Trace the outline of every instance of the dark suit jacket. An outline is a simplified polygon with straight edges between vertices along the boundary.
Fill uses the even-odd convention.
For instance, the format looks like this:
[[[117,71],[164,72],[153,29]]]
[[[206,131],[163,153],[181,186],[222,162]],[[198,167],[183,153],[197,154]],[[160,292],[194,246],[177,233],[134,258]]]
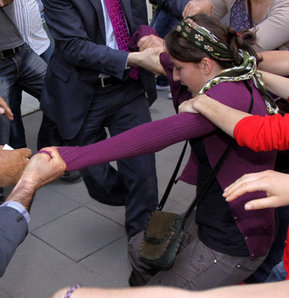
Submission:
[[[105,33],[103,12],[100,0],[44,0],[43,3],[45,7],[45,17],[49,28],[52,35],[55,40],[55,48],[54,53],[49,63],[41,103],[41,107],[46,115],[57,123],[59,129],[62,136],[66,139],[71,139],[77,134],[87,114],[95,89],[94,85],[100,72],[117,78],[123,80],[128,79],[128,70],[125,69],[128,53],[121,51],[114,50],[105,46]],[[131,35],[135,32],[141,24],[147,24],[147,15],[146,0],[122,0],[123,7]],[[139,77],[150,102],[156,98],[156,93],[153,74],[142,69],[141,68]]]
[[[16,210],[12,208],[8,207],[1,207],[0,210],[0,277],[2,277],[8,264],[14,253],[18,245],[23,241],[27,234],[28,230],[28,226],[23,216]]]

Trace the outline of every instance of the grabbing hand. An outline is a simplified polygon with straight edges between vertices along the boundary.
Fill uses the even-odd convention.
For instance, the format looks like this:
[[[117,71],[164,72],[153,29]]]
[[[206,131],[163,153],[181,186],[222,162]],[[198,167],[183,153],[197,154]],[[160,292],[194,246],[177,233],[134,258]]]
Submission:
[[[244,206],[246,210],[250,210],[279,207],[289,205],[289,174],[286,174],[270,170],[261,172],[249,174],[244,175],[228,187],[225,190],[223,195],[226,199],[227,202],[229,202],[248,192],[261,191],[267,191],[267,197],[253,200],[248,202]]]
[[[212,4],[207,0],[190,0],[186,5],[183,11],[183,14],[182,14],[184,18],[188,16],[192,16],[195,15],[199,13],[203,13],[209,15],[211,15],[212,8]]]
[[[166,50],[165,49],[164,39],[161,38],[155,35],[147,35],[145,36],[144,36],[139,40],[137,45],[139,49],[140,52],[146,50],[144,49],[153,48],[160,48],[160,49],[162,52]]]
[[[199,113],[199,104],[208,101],[213,100],[204,94],[201,95],[198,95],[188,100],[183,102],[179,105],[178,110],[179,113],[183,112],[192,113]]]
[[[56,147],[48,147],[42,149],[36,154],[31,158],[22,175],[21,180],[26,183],[35,190],[48,183],[58,178],[63,175],[66,168],[66,164],[62,159]]]
[[[10,151],[11,150],[3,150],[2,147],[4,146],[0,146],[0,165],[1,163],[0,172],[0,186],[3,187],[14,185],[17,183],[23,172],[23,171],[29,160],[28,159],[31,155],[31,150],[27,148],[23,148]]]
[[[13,120],[13,114],[10,108],[5,100],[0,96],[0,114],[5,115],[9,120]]]

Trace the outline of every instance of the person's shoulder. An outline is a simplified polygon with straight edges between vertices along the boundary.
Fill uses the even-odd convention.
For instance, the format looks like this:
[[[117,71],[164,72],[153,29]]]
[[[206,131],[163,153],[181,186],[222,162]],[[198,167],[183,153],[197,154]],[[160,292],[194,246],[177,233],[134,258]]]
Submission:
[[[280,7],[278,8],[282,8],[289,7],[289,0],[275,0],[271,8],[271,10],[275,10],[273,9]]]

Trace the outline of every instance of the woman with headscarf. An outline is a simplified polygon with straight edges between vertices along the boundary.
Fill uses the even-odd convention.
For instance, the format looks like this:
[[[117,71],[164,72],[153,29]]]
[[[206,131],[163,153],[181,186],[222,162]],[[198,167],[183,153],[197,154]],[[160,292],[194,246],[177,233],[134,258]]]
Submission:
[[[249,200],[256,197],[256,193],[245,195],[235,203],[227,204],[222,195],[224,188],[245,173],[273,169],[276,152],[257,153],[234,143],[229,154],[212,185],[198,206],[195,216],[187,221],[184,236],[174,264],[168,271],[154,271],[138,260],[139,244],[142,238],[142,232],[132,238],[129,244],[129,255],[134,270],[129,281],[135,285],[167,285],[196,290],[238,283],[256,270],[265,258],[274,238],[274,209],[252,211],[249,215],[244,213],[243,205]],[[243,32],[240,36],[233,30],[224,28],[219,22],[205,15],[197,15],[183,20],[177,28],[166,37],[166,45],[173,68],[166,67],[168,54],[161,55],[161,61],[166,68],[168,78],[176,91],[175,95],[186,97],[204,93],[229,106],[247,112],[251,104],[253,114],[265,115],[269,111],[273,113],[279,111],[266,92],[261,80],[256,74],[256,54],[251,45],[255,35],[250,32]],[[130,157],[157,151],[182,140],[191,139],[192,155],[180,178],[186,182],[197,185],[197,191],[207,177],[230,142],[229,138],[214,125],[200,114],[183,113],[165,119],[145,124],[101,142],[83,147],[61,147],[59,151],[67,165],[67,171],[106,161]],[[183,90],[186,85],[190,93]]]

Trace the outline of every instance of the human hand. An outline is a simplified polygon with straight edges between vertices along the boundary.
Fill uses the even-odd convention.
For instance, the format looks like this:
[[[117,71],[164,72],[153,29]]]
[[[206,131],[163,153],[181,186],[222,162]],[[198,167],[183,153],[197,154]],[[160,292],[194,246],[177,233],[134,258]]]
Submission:
[[[0,114],[2,114],[6,116],[9,120],[13,120],[13,114],[10,108],[5,100],[0,96]]]
[[[225,190],[223,195],[226,199],[227,202],[232,202],[231,201],[248,192],[261,191],[267,191],[267,197],[253,200],[246,203],[244,207],[247,210],[251,210],[269,208],[279,207],[289,205],[289,174],[286,174],[270,170],[261,172],[249,174],[244,175],[228,187]]]
[[[62,159],[56,147],[47,147],[42,149],[36,154],[31,158],[22,175],[20,180],[25,181],[27,185],[35,190],[48,183],[56,179],[64,174],[66,168],[66,164]]]
[[[165,71],[160,62],[160,54],[163,52],[161,48],[149,48],[141,52],[142,56],[142,61],[140,65],[142,67],[152,72],[157,75],[162,74],[166,75]]]
[[[128,58],[127,62],[128,66],[135,67],[141,67],[156,74],[166,74],[160,62],[159,55],[163,52],[162,49],[158,48],[149,48],[141,52],[131,52],[128,54]]]
[[[0,0],[0,7],[3,7],[12,3],[14,0]]]
[[[178,108],[178,112],[180,113],[184,112],[191,113],[199,113],[199,106],[200,102],[205,102],[206,100],[210,100],[210,99],[207,95],[203,94],[202,95],[198,95],[188,100],[181,103]]]
[[[186,18],[184,17],[195,15],[199,13],[204,13],[208,15],[211,15],[212,8],[212,4],[207,0],[190,0],[186,5],[183,11],[183,17]]]
[[[5,187],[13,185],[15,185],[21,176],[25,167],[28,163],[28,159],[31,155],[31,150],[27,148],[23,148],[10,151],[11,150],[2,150],[3,146],[1,144],[0,149],[0,185],[1,187]]]
[[[139,51],[144,51],[145,49],[152,48],[159,48],[163,50],[161,51],[165,51],[165,46],[164,39],[161,38],[155,35],[146,35],[139,40],[137,46],[139,49]]]

